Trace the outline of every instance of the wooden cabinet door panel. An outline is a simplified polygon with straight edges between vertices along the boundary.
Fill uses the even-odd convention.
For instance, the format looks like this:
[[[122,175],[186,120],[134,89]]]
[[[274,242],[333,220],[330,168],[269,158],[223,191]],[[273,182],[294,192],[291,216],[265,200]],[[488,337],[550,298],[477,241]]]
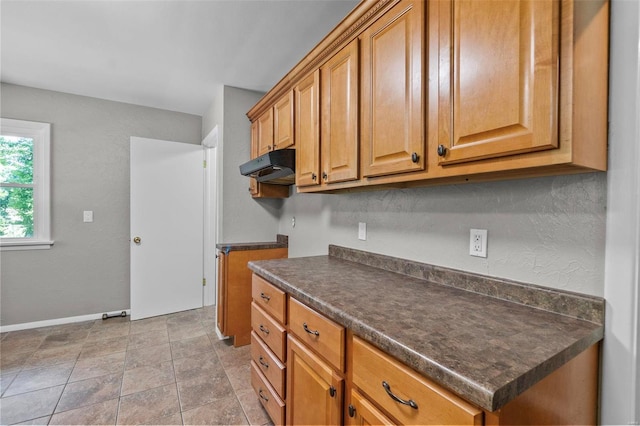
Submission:
[[[319,94],[319,69],[304,79],[294,88],[295,97],[294,101],[295,109],[296,170],[296,186],[303,186],[318,185],[320,181],[320,156],[319,109],[320,105]]]
[[[558,147],[558,124],[559,2],[550,0],[508,0],[502,1],[480,0],[457,0],[438,3],[440,32],[439,63],[439,144],[446,148],[445,154],[439,153],[439,164],[444,165],[554,148]]]
[[[425,143],[423,127],[423,62],[422,53],[424,42],[424,2],[419,0],[413,1],[403,0],[361,34],[361,135],[363,176],[368,177],[422,170],[425,164]]]
[[[258,144],[257,157],[273,150],[274,131],[273,128],[274,121],[273,120],[273,109],[270,108],[262,114],[257,120],[257,136]]]
[[[293,91],[291,91],[281,98],[274,106],[274,149],[283,149],[294,145],[294,98]]]
[[[350,393],[350,405],[347,410],[347,414],[345,417],[345,424],[357,426],[374,425],[380,425],[391,426],[396,424],[357,391],[352,389]]]
[[[286,409],[287,424],[294,425],[340,425],[342,421],[343,379],[334,372],[332,368],[302,344],[295,338],[289,335],[288,340],[287,371],[287,394]]]
[[[358,40],[356,39],[340,51],[321,67],[321,97],[322,101],[321,126],[322,161],[323,180],[327,183],[338,182],[358,179],[359,150],[358,139],[358,82],[359,76],[358,59]]]

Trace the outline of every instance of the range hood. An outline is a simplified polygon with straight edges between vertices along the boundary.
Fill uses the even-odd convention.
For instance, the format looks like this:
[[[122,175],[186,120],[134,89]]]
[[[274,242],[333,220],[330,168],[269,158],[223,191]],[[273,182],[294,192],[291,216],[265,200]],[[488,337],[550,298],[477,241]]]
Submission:
[[[295,149],[284,149],[280,150],[271,151],[239,166],[242,175],[255,178],[258,182],[265,183],[283,185],[291,185],[295,183]]]

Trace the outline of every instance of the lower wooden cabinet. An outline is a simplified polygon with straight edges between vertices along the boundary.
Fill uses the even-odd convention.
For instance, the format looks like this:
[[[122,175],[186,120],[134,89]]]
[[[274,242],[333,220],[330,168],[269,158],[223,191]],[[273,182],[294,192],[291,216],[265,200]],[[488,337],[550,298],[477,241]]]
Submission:
[[[345,424],[362,426],[365,425],[395,425],[395,423],[386,416],[383,412],[378,409],[355,389],[351,389],[349,397],[350,398],[345,419]]]
[[[288,254],[288,248],[273,248],[269,249],[243,250],[219,250],[217,255],[218,259],[218,287],[217,310],[217,323],[219,331],[226,336],[232,336],[234,340],[234,346],[241,346],[250,344],[251,320],[251,280],[252,274],[247,265],[248,261],[281,258],[286,258]]]
[[[352,367],[353,385],[360,389],[401,424],[423,425],[442,424],[467,425],[481,425],[483,421],[483,411],[423,377],[388,355],[359,338],[354,336],[353,343]]]
[[[289,334],[288,339],[287,372],[287,408],[286,413],[287,425],[338,425],[342,424],[343,392],[344,380],[333,368],[294,337]]]
[[[253,389],[275,424],[300,425],[396,425],[483,425],[492,426],[516,424],[597,424],[599,344],[594,345],[494,412],[483,410],[420,374],[396,359],[273,286],[260,277],[254,276],[253,332],[251,371]]]

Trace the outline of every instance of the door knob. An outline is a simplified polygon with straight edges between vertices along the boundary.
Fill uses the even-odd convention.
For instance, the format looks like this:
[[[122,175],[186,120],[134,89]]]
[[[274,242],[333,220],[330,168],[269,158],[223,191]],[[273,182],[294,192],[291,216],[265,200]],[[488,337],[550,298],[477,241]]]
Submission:
[[[133,241],[136,244],[140,244],[141,242],[141,238],[139,237],[135,237],[134,236]]]

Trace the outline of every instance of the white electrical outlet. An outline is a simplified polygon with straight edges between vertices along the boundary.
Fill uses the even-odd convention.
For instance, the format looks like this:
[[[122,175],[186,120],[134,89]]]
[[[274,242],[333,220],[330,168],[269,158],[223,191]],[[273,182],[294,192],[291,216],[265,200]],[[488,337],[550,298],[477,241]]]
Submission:
[[[481,229],[470,229],[470,247],[469,254],[472,256],[482,257],[487,258],[487,230]]]
[[[358,239],[361,240],[366,240],[366,223],[363,222],[359,222],[358,233]]]
[[[93,211],[83,211],[83,221],[87,223],[88,222],[93,222]]]

